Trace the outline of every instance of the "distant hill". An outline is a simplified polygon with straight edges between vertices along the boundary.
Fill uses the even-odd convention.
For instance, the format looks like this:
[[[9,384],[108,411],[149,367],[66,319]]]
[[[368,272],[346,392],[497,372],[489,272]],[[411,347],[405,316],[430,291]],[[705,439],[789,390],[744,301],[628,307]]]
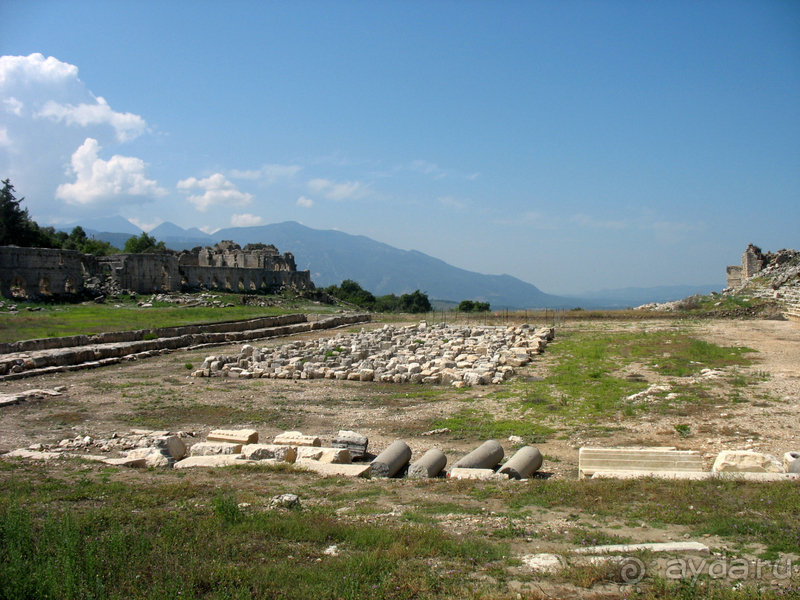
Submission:
[[[252,227],[226,228],[209,235],[196,228],[186,230],[166,221],[148,233],[176,251],[209,245],[225,239],[231,240],[243,246],[249,243],[273,244],[282,252],[291,252],[295,257],[298,269],[311,271],[311,277],[317,287],[338,284],[345,279],[355,280],[364,288],[377,295],[410,293],[418,289],[427,293],[431,300],[458,302],[465,299],[490,303],[492,308],[573,308],[579,306],[586,309],[632,307],[651,302],[665,302],[720,289],[724,286],[662,286],[654,288],[628,288],[590,292],[573,296],[557,296],[544,293],[535,286],[508,275],[487,275],[461,269],[414,250],[402,250],[363,236],[356,236],[333,230],[316,230],[294,222],[288,222]],[[130,235],[137,235],[142,232],[124,233],[90,230],[87,221],[81,224],[87,233],[121,248]]]
[[[179,251],[193,248],[197,246],[205,246],[212,245],[216,242],[212,237],[196,228],[186,230],[170,222],[165,222],[147,233],[159,241],[163,241],[168,248]]]
[[[139,235],[143,232],[141,229],[126,219],[120,216],[108,217],[87,218],[77,222],[62,226],[56,228],[70,233],[74,227],[80,225],[88,233],[90,229],[96,232],[108,232],[128,234],[128,238],[132,235]]]
[[[418,289],[427,293],[431,299],[459,301],[465,299],[489,302],[493,308],[512,307],[528,308],[537,307],[571,307],[573,301],[544,293],[534,286],[508,275],[485,275],[460,269],[415,250],[404,251],[363,236],[356,236],[333,230],[315,230],[292,221],[264,226],[222,229],[214,234],[215,239],[230,239],[241,245],[260,242],[274,244],[281,252],[288,251],[294,254],[298,269],[311,271],[312,280],[319,288],[338,283],[345,279],[355,280],[364,288],[377,295],[410,293]]]

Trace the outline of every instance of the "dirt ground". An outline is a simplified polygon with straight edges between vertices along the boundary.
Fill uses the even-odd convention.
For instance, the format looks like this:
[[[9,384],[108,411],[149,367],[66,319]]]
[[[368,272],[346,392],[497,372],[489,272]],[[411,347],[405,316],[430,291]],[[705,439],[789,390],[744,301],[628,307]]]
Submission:
[[[507,400],[492,398],[497,386],[480,386],[464,391],[435,386],[401,385],[329,380],[249,380],[189,378],[186,364],[198,365],[206,355],[238,352],[238,346],[223,346],[176,353],[104,368],[0,383],[0,393],[67,386],[63,396],[36,399],[0,409],[0,451],[38,444],[57,444],[61,439],[84,435],[103,439],[137,427],[192,432],[198,440],[211,429],[221,427],[253,427],[265,438],[291,428],[330,439],[341,429],[359,430],[370,438],[370,450],[376,453],[396,439],[404,439],[416,454],[436,446],[454,457],[473,449],[477,441],[447,434],[424,435],[437,420],[447,418],[467,406],[497,414]],[[570,435],[551,436],[537,446],[549,460],[541,469],[558,477],[575,477],[578,451],[582,445],[622,446],[633,445],[657,445],[704,451],[710,457],[725,449],[753,449],[782,457],[785,451],[800,449],[797,426],[800,413],[800,325],[790,321],[762,320],[717,320],[690,324],[655,321],[584,323],[568,323],[564,329],[595,327],[606,333],[644,328],[650,331],[680,327],[698,338],[724,346],[745,346],[758,350],[752,367],[737,367],[741,374],[759,373],[759,382],[742,390],[749,401],[731,404],[724,395],[731,390],[719,385],[720,404],[690,416],[691,435],[682,438],[673,427],[688,417],[647,414],[640,418],[597,421],[563,430]],[[517,373],[519,378],[544,376],[552,360],[546,352]],[[665,378],[644,369],[637,373],[651,383],[664,383]],[[257,345],[270,348],[291,341],[295,336]],[[335,335],[336,331],[307,334],[317,336]],[[509,450],[508,440],[498,440]]]
[[[434,386],[402,385],[330,380],[247,380],[188,377],[190,365],[195,369],[207,355],[238,352],[238,345],[174,353],[111,367],[1,383],[0,393],[61,386],[68,388],[61,396],[36,399],[0,408],[0,451],[28,447],[35,444],[56,445],[62,439],[85,435],[105,439],[137,429],[163,429],[188,433],[187,442],[201,441],[212,428],[253,428],[259,431],[262,442],[287,429],[321,436],[324,446],[341,428],[354,430],[369,436],[369,450],[376,454],[396,439],[404,439],[417,457],[433,446],[444,451],[451,463],[478,445],[481,440],[449,433],[429,434],[435,423],[468,407],[494,414],[503,413],[508,399],[496,398],[497,385],[460,390]],[[686,322],[643,320],[639,321],[571,322],[556,332],[555,345],[560,335],[578,328],[596,328],[606,333],[679,328],[697,338],[725,346],[746,346],[756,350],[754,365],[736,368],[744,375],[757,375],[757,383],[736,390],[746,401],[732,403],[726,396],[733,391],[723,380],[705,380],[721,400],[692,413],[690,417],[648,413],[637,417],[572,424],[537,445],[546,459],[541,471],[552,479],[576,479],[580,446],[669,446],[703,452],[709,469],[718,451],[749,449],[766,452],[782,459],[784,452],[800,450],[800,323],[772,320],[719,320]],[[347,506],[337,511],[341,518],[372,522],[396,518],[406,506],[427,495],[431,501],[448,502],[447,491],[405,480],[392,481],[377,501],[385,512],[378,514],[351,514]],[[438,521],[443,530],[462,535],[509,526],[508,517],[494,514],[493,500],[474,502],[478,514],[445,515]],[[655,531],[609,520],[603,524],[635,542],[683,539],[685,531],[678,526]],[[564,539],[551,542],[540,536],[515,540],[510,546],[520,554],[565,550]],[[552,509],[536,517],[535,529],[563,533],[572,526],[569,513]],[[522,378],[542,377],[554,359],[546,352],[516,374]],[[642,367],[638,374],[650,383],[663,383],[665,379]],[[690,424],[691,434],[682,438],[674,427],[681,422]],[[280,345],[296,337],[254,344],[263,347]],[[513,450],[511,441],[500,439],[509,457]],[[339,333],[327,331],[302,336],[327,336]],[[725,543],[711,538],[707,543]],[[199,472],[192,477],[208,477]]]

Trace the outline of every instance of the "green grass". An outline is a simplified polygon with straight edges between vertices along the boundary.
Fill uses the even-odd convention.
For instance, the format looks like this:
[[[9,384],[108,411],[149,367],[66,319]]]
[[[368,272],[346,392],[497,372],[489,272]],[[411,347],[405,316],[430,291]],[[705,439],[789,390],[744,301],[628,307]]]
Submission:
[[[794,482],[767,484],[731,481],[599,480],[530,481],[523,485],[503,482],[427,481],[412,484],[424,492],[424,500],[409,504],[403,514],[370,522],[401,502],[408,488],[401,482],[320,478],[291,468],[240,466],[199,473],[135,471],[107,467],[75,459],[52,465],[0,460],[0,599],[13,598],[409,598],[514,598],[505,582],[524,575],[508,570],[518,563],[519,544],[526,538],[574,547],[630,541],[607,523],[612,519],[636,527],[643,521],[656,539],[663,538],[665,527],[678,527],[694,536],[717,535],[734,553],[748,544],[763,545],[762,559],[772,560],[800,546],[800,495]],[[640,588],[625,588],[626,597],[653,598],[691,597],[689,591],[700,592],[699,582],[664,582],[649,575]],[[619,582],[619,570],[572,565],[551,578],[583,587]],[[491,514],[494,524],[463,536],[449,534],[440,524],[443,518],[480,519],[480,514]],[[301,495],[301,508],[267,510],[270,496],[289,491]],[[706,582],[723,585],[703,598],[777,598],[744,590],[732,595],[730,582]],[[570,525],[551,531],[537,527],[551,510]],[[339,556],[325,555],[326,547],[337,545]],[[352,508],[340,515],[339,507]]]
[[[462,540],[431,528],[412,524],[374,525],[345,523],[321,509],[243,511],[232,492],[208,498],[211,490],[189,485],[182,486],[180,499],[155,491],[161,502],[145,503],[130,502],[144,493],[131,484],[77,483],[106,499],[102,503],[65,507],[62,502],[77,501],[63,491],[49,490],[59,506],[35,504],[16,493],[0,502],[0,599],[93,598],[323,598],[463,598],[471,573],[501,564],[508,551],[503,545],[477,539]],[[339,556],[326,556],[323,551],[333,544],[339,548]],[[172,509],[178,499],[180,509]]]
[[[755,351],[742,347],[722,347],[692,338],[689,334],[678,330],[608,334],[591,330],[567,330],[547,350],[554,363],[547,375],[540,381],[513,383],[493,395],[497,400],[517,396],[519,408],[528,419],[548,419],[554,417],[565,419],[602,417],[608,418],[618,414],[624,417],[634,417],[641,408],[626,404],[625,398],[649,387],[645,381],[624,377],[619,372],[634,361],[665,376],[680,377],[699,374],[702,369],[749,365],[753,362],[746,354]],[[676,384],[672,391],[680,392],[680,404],[707,402],[702,386]],[[671,410],[676,403],[665,399],[667,392],[656,394],[657,401],[646,410]]]
[[[241,305],[240,295],[220,293],[219,301],[234,303],[233,307],[222,308],[212,307],[184,307],[175,304],[156,302],[152,308],[138,308],[135,301],[124,298],[120,300],[109,300],[104,305],[91,302],[80,304],[44,304],[24,303],[24,306],[40,306],[43,310],[36,312],[22,311],[16,314],[0,312],[0,342],[100,333],[114,331],[147,329],[238,320],[300,312],[328,312],[331,308],[296,300],[286,307],[258,307]]]
[[[449,418],[437,420],[430,424],[431,429],[448,428],[454,436],[483,440],[506,438],[512,435],[523,437],[530,443],[542,443],[547,436],[555,433],[555,429],[526,419],[498,419],[490,414],[475,409],[462,409],[458,414]]]

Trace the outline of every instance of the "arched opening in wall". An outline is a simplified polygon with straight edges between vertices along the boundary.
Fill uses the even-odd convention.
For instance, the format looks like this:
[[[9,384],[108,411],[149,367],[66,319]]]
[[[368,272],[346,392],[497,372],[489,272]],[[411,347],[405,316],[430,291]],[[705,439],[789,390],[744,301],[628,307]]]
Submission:
[[[239,278],[237,288],[239,289],[237,290],[241,292],[245,291],[245,285],[244,280],[243,278]]]
[[[181,285],[182,289],[184,289],[188,287],[188,279],[186,276],[182,276],[181,281]]]
[[[219,287],[219,282],[217,276],[214,276],[213,275],[211,284],[213,289],[218,289]]]
[[[262,277],[261,282],[261,289],[266,289],[268,284],[266,278]]]
[[[255,291],[257,290],[257,286],[255,278],[251,278],[250,281],[250,286],[249,286],[251,291]]]
[[[67,276],[65,280],[65,287],[64,291],[67,293],[75,293],[76,289],[75,284],[75,280],[72,276]]]
[[[17,298],[23,298],[27,297],[27,284],[24,278],[16,274],[11,281],[11,291],[12,297]]]
[[[198,275],[197,278],[197,287],[199,288],[203,288],[204,284],[203,276],[202,275]]]
[[[48,277],[44,276],[39,279],[39,294],[47,295],[51,295],[50,282]]]
[[[232,287],[230,275],[226,277],[225,287],[226,289],[231,290],[232,290]]]

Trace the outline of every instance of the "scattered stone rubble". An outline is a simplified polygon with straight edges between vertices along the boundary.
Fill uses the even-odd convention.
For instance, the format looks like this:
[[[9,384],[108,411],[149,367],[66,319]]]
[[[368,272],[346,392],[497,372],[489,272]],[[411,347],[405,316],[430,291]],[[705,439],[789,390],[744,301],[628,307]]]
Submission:
[[[331,338],[290,343],[275,349],[260,349],[245,344],[238,355],[216,355],[207,357],[200,368],[191,374],[195,377],[214,377],[292,379],[327,379],[452,385],[460,387],[501,383],[514,375],[514,369],[528,364],[533,357],[541,353],[554,335],[554,328],[534,328],[527,324],[515,327],[469,327],[441,324],[430,327],[423,321],[417,326],[400,327],[385,325],[382,329],[354,334],[341,333]]]

